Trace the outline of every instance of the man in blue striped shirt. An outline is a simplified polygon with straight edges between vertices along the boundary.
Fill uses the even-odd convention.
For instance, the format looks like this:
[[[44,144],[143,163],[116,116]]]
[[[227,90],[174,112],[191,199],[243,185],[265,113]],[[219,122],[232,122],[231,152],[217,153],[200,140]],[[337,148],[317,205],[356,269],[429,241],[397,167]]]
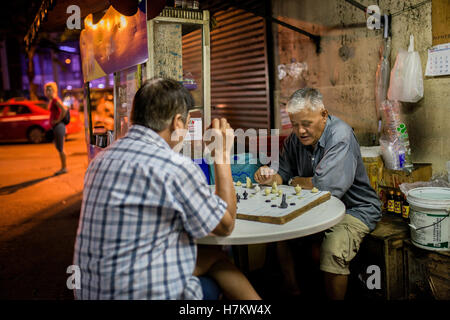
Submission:
[[[75,247],[74,264],[79,266],[81,271],[81,288],[76,290],[75,295],[77,299],[203,299],[201,284],[197,276],[207,274],[216,280],[227,298],[234,299],[259,299],[258,295],[245,277],[227,258],[220,250],[208,248],[197,250],[195,240],[211,233],[223,236],[229,235],[234,227],[236,212],[236,200],[229,161],[215,162],[216,192],[211,191],[200,168],[190,159],[172,150],[184,137],[180,130],[185,133],[189,119],[189,111],[194,104],[191,94],[177,81],[166,79],[154,79],[145,82],[135,95],[131,115],[132,126],[127,134],[96,156],[89,165],[85,178],[82,207]],[[213,119],[212,128],[223,139],[233,139],[233,132],[225,119]],[[229,156],[230,146],[224,143],[222,149],[215,150],[216,158]]]
[[[323,103],[321,94],[315,89],[305,87],[295,92],[290,99],[287,105],[287,109],[293,128],[292,134],[286,139],[278,163],[272,163],[272,168],[262,167],[255,173],[255,181],[264,184],[270,184],[274,181],[280,184],[298,185],[307,189],[317,188],[321,190],[330,191],[332,195],[342,200],[346,207],[346,214],[343,220],[325,232],[320,247],[320,268],[324,273],[326,294],[333,299],[343,299],[346,293],[350,262],[355,256],[363,239],[370,231],[374,230],[381,217],[380,200],[370,184],[362,159],[359,145],[351,127],[337,117],[329,115]],[[280,263],[287,277],[286,283],[288,288],[294,293],[299,293],[291,263]],[[281,258],[289,262],[292,258],[285,243],[279,243],[278,247]]]

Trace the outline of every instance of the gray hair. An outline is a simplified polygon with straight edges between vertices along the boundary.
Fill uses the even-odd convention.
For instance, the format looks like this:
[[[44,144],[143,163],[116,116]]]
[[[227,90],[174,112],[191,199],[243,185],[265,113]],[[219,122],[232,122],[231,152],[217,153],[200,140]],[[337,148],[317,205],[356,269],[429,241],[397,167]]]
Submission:
[[[305,109],[308,109],[312,111],[317,111],[325,109],[323,102],[323,96],[318,90],[313,88],[305,87],[294,92],[294,93],[290,98],[288,102],[286,107],[286,111],[291,114],[299,112]]]

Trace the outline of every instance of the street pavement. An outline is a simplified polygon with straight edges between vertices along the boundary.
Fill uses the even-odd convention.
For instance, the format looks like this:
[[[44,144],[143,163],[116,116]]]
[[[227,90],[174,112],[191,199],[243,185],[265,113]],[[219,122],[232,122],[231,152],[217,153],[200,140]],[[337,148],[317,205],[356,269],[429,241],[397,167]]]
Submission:
[[[51,300],[60,299],[73,299],[73,292],[66,287],[66,280],[71,275],[66,273],[68,266],[72,264],[73,249],[81,205],[84,174],[88,164],[84,131],[68,137],[65,145],[68,173],[56,176],[52,175],[60,168],[59,156],[53,144],[49,143],[34,145],[27,143],[0,143],[0,299],[22,300],[39,299]]]

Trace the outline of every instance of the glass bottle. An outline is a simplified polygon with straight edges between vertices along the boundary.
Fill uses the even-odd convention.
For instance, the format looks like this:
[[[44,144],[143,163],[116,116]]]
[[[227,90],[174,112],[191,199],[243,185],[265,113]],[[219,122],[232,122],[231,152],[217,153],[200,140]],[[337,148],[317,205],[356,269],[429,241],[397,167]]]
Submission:
[[[402,217],[405,221],[409,219],[409,217],[410,207],[408,202],[405,196],[403,197],[402,210]]]
[[[394,198],[394,209],[395,215],[400,216],[402,215],[402,201],[403,203],[402,195],[400,191],[397,191]]]
[[[390,190],[388,194],[387,201],[388,205],[387,206],[387,212],[393,214],[395,213],[395,206],[394,191],[392,190]]]

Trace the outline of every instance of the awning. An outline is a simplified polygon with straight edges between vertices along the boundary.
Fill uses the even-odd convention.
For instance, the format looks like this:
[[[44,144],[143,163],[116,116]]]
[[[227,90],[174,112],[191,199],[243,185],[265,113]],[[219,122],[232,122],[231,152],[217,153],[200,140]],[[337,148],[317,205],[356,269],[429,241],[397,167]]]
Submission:
[[[39,31],[54,32],[62,32],[67,28],[66,23],[69,16],[67,12],[67,8],[75,3],[73,0],[43,0],[40,8],[37,13],[34,21],[30,27],[28,32],[24,39],[27,50],[36,39]],[[277,23],[309,37],[316,43],[317,51],[319,51],[320,41],[320,36],[311,34],[305,31],[273,18],[267,10],[266,1],[256,0],[199,0],[201,10],[210,10],[211,17],[215,12],[233,7],[243,9],[256,15],[264,18],[270,22]],[[144,0],[78,0],[76,4],[80,9],[81,22],[83,23],[85,17],[92,13],[94,17],[94,24],[96,19],[100,20],[108,7],[112,5],[116,10],[125,15],[133,15],[136,11],[139,2]],[[147,20],[154,18],[159,14],[166,4],[166,0],[147,0]],[[348,2],[356,2],[354,1],[348,0]]]
[[[94,19],[94,23],[102,18],[105,12],[111,5],[122,14],[128,16],[135,14],[140,0],[80,0],[76,1],[70,0],[43,0],[33,22],[28,31],[24,39],[27,50],[36,39],[39,32],[63,32],[67,27],[67,20],[73,12],[67,12],[68,8],[73,5],[79,6],[80,10],[81,29],[84,28],[83,23],[86,16],[93,13]],[[147,11],[149,15],[157,16],[164,6],[166,1],[164,0],[147,0],[152,10]]]
[[[39,32],[62,32],[67,28],[66,23],[69,16],[67,12],[68,7],[74,4],[74,0],[43,0],[34,20],[27,33],[24,39],[27,50],[31,46],[36,39]],[[101,12],[107,9],[110,5],[109,0],[79,0],[76,4],[80,9],[80,17],[82,22],[86,16],[91,13]]]

